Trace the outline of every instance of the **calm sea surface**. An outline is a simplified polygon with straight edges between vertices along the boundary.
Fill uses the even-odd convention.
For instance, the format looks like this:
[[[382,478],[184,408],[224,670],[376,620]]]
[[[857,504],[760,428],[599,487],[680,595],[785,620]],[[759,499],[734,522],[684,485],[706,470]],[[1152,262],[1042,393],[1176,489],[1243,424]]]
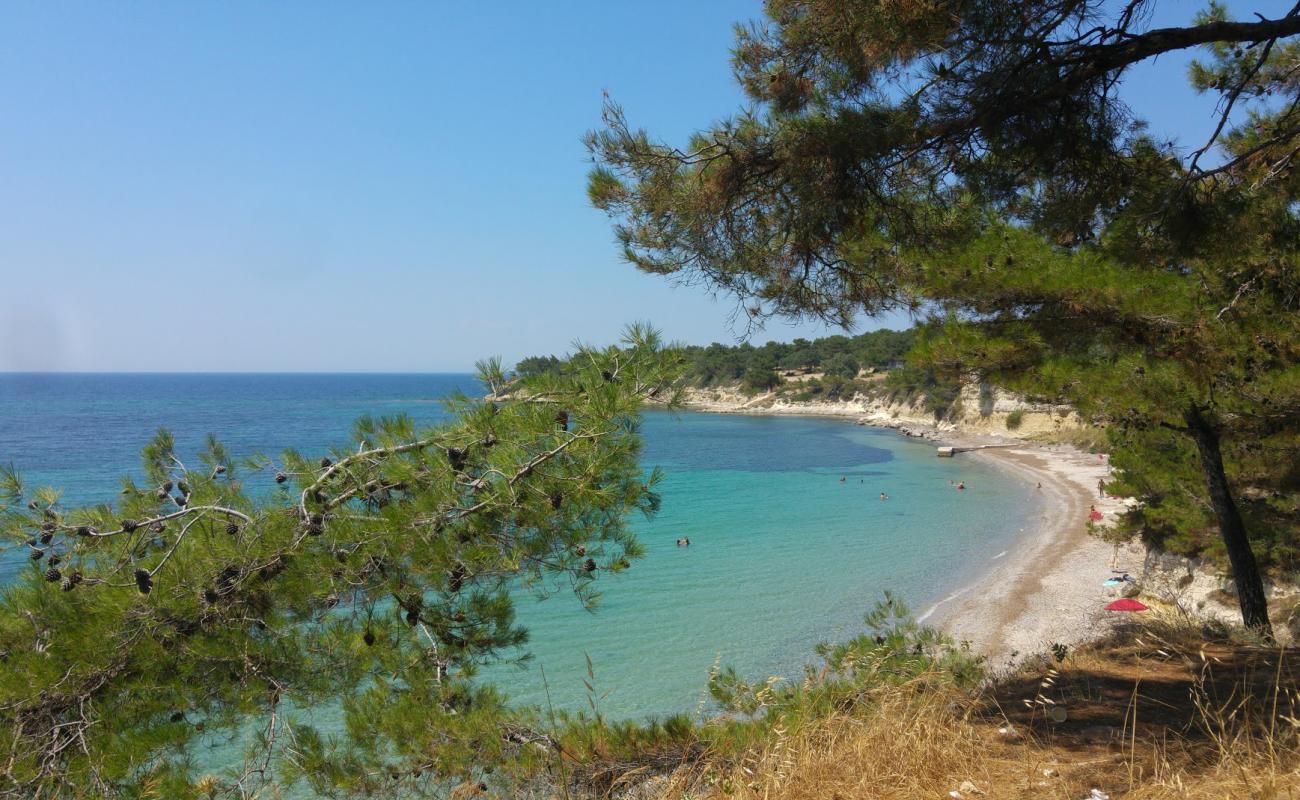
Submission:
[[[545,703],[540,665],[555,706],[586,708],[585,656],[592,658],[602,710],[613,718],[690,711],[700,706],[709,669],[719,660],[753,677],[796,676],[817,642],[846,638],[861,630],[861,616],[886,588],[898,591],[917,611],[970,581],[1022,531],[1038,502],[1026,485],[991,468],[959,459],[937,459],[933,446],[836,420],[655,413],[647,414],[645,464],[666,469],[662,512],[654,520],[634,522],[650,553],[627,573],[607,581],[599,611],[589,614],[563,593],[541,602],[521,597],[520,618],[532,630],[532,665],[491,669],[486,674],[522,703]],[[308,455],[348,442],[351,423],[357,416],[406,414],[424,423],[444,418],[438,398],[456,390],[478,391],[470,375],[40,375],[0,374],[0,462],[17,465],[29,485],[62,486],[68,503],[113,502],[123,474],[138,473],[138,450],[161,425],[174,431],[182,454],[197,452],[206,434],[214,433],[238,456],[295,448]],[[29,566],[11,560],[0,565],[0,581]],[[964,479],[969,490],[957,493],[949,482]],[[680,536],[692,539],[690,549],[674,546]]]

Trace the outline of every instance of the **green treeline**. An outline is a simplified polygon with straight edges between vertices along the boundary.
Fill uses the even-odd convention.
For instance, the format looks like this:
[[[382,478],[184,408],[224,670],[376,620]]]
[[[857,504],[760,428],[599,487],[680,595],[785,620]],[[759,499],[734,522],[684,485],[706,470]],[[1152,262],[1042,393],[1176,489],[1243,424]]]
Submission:
[[[713,343],[706,346],[686,346],[682,348],[687,364],[685,378],[690,385],[703,388],[740,385],[752,391],[764,391],[781,385],[782,375],[815,373],[843,380],[827,382],[832,386],[846,387],[864,370],[869,372],[904,368],[904,358],[917,341],[917,327],[900,331],[881,329],[853,336],[835,335],[812,340],[797,338],[790,342],[769,342],[759,346],[746,342],[735,345]],[[531,356],[521,360],[516,367],[517,374],[528,376],[556,370],[563,362],[554,355],[546,356]]]

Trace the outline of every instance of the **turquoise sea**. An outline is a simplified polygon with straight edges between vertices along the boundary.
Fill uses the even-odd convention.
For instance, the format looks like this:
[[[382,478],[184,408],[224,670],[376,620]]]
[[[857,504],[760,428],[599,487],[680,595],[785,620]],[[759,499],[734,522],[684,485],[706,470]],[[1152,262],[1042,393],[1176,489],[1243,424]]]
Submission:
[[[645,420],[645,464],[666,470],[661,514],[634,524],[650,552],[627,573],[608,580],[597,612],[583,611],[572,596],[559,593],[542,602],[522,596],[519,617],[532,631],[530,667],[498,666],[485,674],[521,703],[545,704],[572,709],[587,708],[586,657],[592,661],[600,710],[614,718],[697,710],[702,706],[708,671],[720,661],[754,677],[796,676],[818,642],[847,638],[861,630],[861,616],[888,589],[896,590],[918,612],[976,578],[994,557],[1010,547],[1038,507],[1030,487],[990,467],[961,459],[937,459],[933,445],[831,419],[650,412]],[[112,502],[122,474],[137,472],[138,449],[160,425],[172,429],[183,451],[196,451],[210,431],[237,454],[273,453],[290,446],[308,454],[347,443],[351,421],[359,415],[407,414],[426,423],[443,417],[438,398],[457,389],[472,393],[477,387],[470,375],[172,375],[0,374],[0,463],[14,463],[30,484],[63,487],[69,503]],[[0,581],[29,566],[19,558],[0,562]],[[679,537],[690,537],[690,548],[675,546]]]

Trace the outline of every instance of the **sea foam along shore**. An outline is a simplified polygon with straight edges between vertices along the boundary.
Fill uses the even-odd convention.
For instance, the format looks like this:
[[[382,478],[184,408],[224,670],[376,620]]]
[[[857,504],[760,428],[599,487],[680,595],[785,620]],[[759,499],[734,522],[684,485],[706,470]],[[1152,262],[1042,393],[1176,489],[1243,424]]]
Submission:
[[[1114,569],[1140,575],[1146,551],[1139,545],[1116,547],[1088,533],[1088,515],[1092,505],[1103,514],[1102,526],[1125,508],[1123,499],[1099,496],[1098,483],[1109,475],[1108,460],[1067,445],[1040,443],[934,426],[912,415],[856,402],[757,404],[711,394],[708,400],[695,400],[688,394],[685,407],[696,411],[766,415],[801,415],[835,417],[866,425],[895,428],[906,435],[960,447],[998,446],[959,454],[955,457],[982,459],[1015,475],[1044,496],[1041,515],[1009,552],[991,555],[986,574],[920,613],[919,618],[942,629],[987,656],[993,669],[1007,668],[1019,658],[1044,651],[1053,644],[1072,646],[1102,635],[1115,616],[1102,608],[1116,595],[1101,585]]]

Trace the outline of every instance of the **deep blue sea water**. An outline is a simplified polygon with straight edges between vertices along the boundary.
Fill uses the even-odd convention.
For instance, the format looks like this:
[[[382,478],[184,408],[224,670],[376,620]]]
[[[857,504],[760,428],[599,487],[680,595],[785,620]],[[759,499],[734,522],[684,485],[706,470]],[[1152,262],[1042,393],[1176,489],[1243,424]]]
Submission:
[[[556,707],[586,708],[586,655],[593,661],[602,712],[617,718],[700,708],[709,669],[719,660],[755,677],[796,676],[817,642],[847,638],[861,629],[861,616],[886,588],[896,590],[918,610],[969,582],[1022,531],[1037,502],[1029,486],[980,463],[936,458],[933,446],[835,419],[648,413],[644,463],[666,469],[662,513],[635,526],[650,552],[628,572],[607,581],[599,611],[589,614],[563,593],[541,602],[522,597],[519,617],[532,631],[530,668],[497,667],[486,674],[523,703],[545,703],[541,669]],[[138,472],[138,450],[161,425],[174,431],[182,456],[198,451],[207,433],[215,433],[236,455],[273,454],[289,447],[311,455],[348,442],[351,423],[357,416],[405,413],[423,423],[444,418],[439,398],[454,390],[477,391],[470,375],[38,375],[0,374],[0,463],[14,463],[30,485],[62,486],[68,503],[113,502],[123,474]],[[969,490],[956,493],[950,482],[963,479]],[[690,549],[674,546],[680,536],[692,539]],[[30,566],[10,560],[7,574]]]

